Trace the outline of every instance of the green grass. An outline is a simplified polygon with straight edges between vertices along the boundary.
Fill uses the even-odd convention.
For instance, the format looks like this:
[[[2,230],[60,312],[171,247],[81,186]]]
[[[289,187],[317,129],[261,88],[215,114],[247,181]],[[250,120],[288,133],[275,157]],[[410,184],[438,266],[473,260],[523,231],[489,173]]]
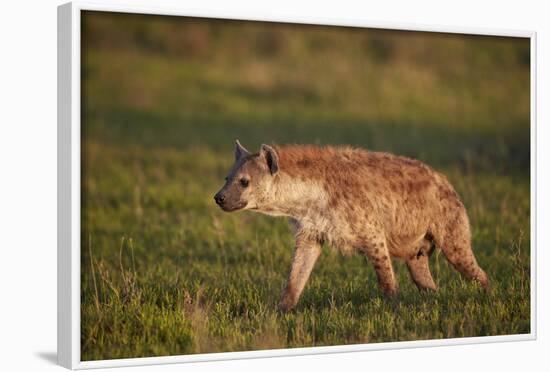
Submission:
[[[83,17],[82,166],[82,284],[81,331],[82,359],[87,360],[408,340],[528,333],[530,328],[529,44],[526,40],[342,29],[331,31],[300,26],[279,26],[275,32],[260,24],[212,23],[156,17],[88,14]],[[462,197],[471,219],[475,255],[494,283],[489,295],[461,278],[438,251],[431,258],[431,269],[440,288],[436,294],[419,293],[401,262],[394,262],[401,290],[396,301],[385,300],[379,292],[373,268],[360,256],[343,257],[326,246],[295,312],[280,315],[275,308],[289,267],[294,242],[285,220],[248,213],[225,214],[211,201],[231,164],[234,137],[252,150],[264,142],[350,144],[419,158],[446,174]]]

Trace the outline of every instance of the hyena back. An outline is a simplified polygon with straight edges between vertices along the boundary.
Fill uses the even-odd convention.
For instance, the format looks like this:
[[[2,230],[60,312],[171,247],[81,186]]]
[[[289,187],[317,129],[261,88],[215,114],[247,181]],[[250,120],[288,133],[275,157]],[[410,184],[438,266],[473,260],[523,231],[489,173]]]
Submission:
[[[381,290],[388,295],[396,293],[398,287],[391,261],[392,257],[405,261],[411,276],[418,288],[424,290],[437,290],[429,268],[429,258],[435,247],[440,248],[453,267],[466,277],[474,280],[487,290],[489,283],[487,276],[477,263],[471,247],[470,225],[465,208],[454,189],[444,176],[419,161],[386,153],[374,152],[348,147],[300,145],[274,146],[262,145],[259,153],[251,154],[237,140],[235,151],[235,162],[222,188],[213,198],[224,211],[251,210],[274,216],[288,216],[295,235],[296,243],[291,270],[278,307],[285,311],[292,309],[296,304],[316,261],[320,254],[322,244],[326,243],[344,253],[359,252],[365,255],[374,266]]]

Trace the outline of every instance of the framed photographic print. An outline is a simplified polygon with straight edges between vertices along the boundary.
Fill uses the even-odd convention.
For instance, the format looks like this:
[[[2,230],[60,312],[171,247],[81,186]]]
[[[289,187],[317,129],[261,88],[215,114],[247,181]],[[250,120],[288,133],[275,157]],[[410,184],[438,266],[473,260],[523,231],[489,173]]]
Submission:
[[[73,1],[58,8],[58,351],[60,365],[74,369],[387,349],[535,339],[535,115],[535,32],[525,31],[478,30],[373,23],[346,20],[244,16]]]

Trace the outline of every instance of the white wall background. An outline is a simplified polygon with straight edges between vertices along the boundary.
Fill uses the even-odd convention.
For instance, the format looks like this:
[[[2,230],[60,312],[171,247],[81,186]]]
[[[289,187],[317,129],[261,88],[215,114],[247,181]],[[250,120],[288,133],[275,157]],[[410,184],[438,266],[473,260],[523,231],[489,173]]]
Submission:
[[[0,369],[6,371],[24,370],[28,371],[60,369],[55,365],[56,353],[56,7],[61,2],[50,0],[2,2],[0,14]],[[527,342],[338,354],[329,355],[145,367],[132,367],[136,371],[205,371],[220,367],[227,371],[269,371],[305,368],[309,371],[341,370],[345,368],[360,370],[423,368],[427,371],[499,370],[504,371],[547,370],[550,364],[549,283],[550,259],[548,225],[548,168],[549,152],[545,142],[549,139],[550,94],[549,89],[550,59],[550,31],[549,12],[544,1],[466,0],[337,1],[273,0],[269,1],[237,0],[195,0],[185,2],[186,7],[272,15],[307,16],[451,26],[534,30],[538,32],[538,220],[538,341]],[[147,2],[156,6],[182,5],[182,1],[157,1]]]

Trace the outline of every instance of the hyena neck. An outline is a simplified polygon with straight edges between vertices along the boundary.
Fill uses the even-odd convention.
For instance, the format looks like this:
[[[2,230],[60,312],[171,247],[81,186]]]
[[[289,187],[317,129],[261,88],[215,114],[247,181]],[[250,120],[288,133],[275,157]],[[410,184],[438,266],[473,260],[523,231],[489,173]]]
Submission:
[[[269,194],[265,199],[260,207],[256,208],[258,212],[273,216],[283,216],[290,217],[298,221],[305,219],[325,208],[328,198],[325,190],[320,182],[312,180],[305,180],[290,175],[280,170],[273,182]]]

